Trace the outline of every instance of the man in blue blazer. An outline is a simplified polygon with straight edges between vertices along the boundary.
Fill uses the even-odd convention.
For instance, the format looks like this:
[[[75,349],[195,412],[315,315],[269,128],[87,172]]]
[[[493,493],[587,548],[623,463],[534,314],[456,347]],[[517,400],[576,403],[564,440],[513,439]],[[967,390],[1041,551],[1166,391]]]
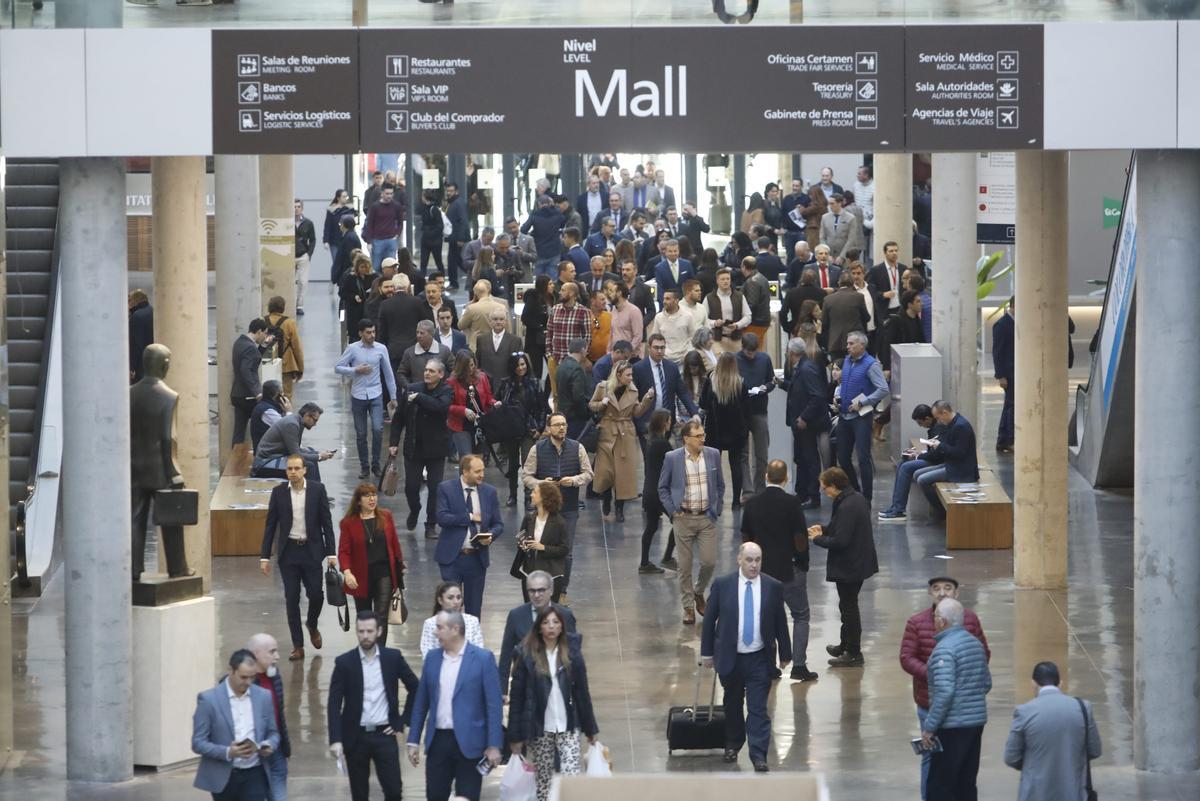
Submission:
[[[633,366],[633,380],[640,396],[653,387],[656,392],[654,406],[641,416],[634,419],[640,442],[644,442],[644,434],[650,418],[656,409],[663,408],[672,414],[672,427],[675,423],[677,401],[682,403],[687,411],[695,418],[699,413],[695,400],[681,378],[679,367],[666,356],[666,340],[662,334],[653,333],[647,342],[647,358],[639,361]]]
[[[695,613],[705,614],[706,604],[704,593],[714,572],[716,560],[716,521],[722,509],[725,484],[721,468],[720,453],[717,449],[704,446],[704,431],[700,422],[694,419],[684,424],[681,434],[685,446],[666,453],[658,484],[658,493],[663,510],[672,521],[676,537],[678,570],[684,625],[695,625]],[[692,568],[693,551],[698,548],[701,562],[698,581],[693,585]],[[702,483],[687,481],[689,474],[706,476]]]
[[[202,758],[194,782],[196,788],[212,793],[214,798],[223,801],[265,801],[268,796],[268,782],[264,762],[280,745],[271,692],[255,684],[259,666],[253,652],[241,648],[230,657],[228,675],[214,687],[198,694],[193,721],[192,750]]]
[[[465,639],[465,620],[460,612],[440,612],[436,620],[439,647],[426,655],[413,709],[407,743],[410,762],[415,766],[419,765],[421,733],[425,729],[426,771],[426,798],[430,801],[445,801],[451,794],[451,784],[455,795],[478,801],[482,780],[476,764],[484,757],[493,767],[500,762],[502,739],[502,700],[498,673],[493,652],[468,644]],[[443,681],[454,688],[449,710],[441,709],[440,698]]]
[[[1015,338],[1014,299],[1010,298],[1007,309],[992,326],[992,350],[994,369],[994,376],[1004,392],[1004,398],[996,440],[996,451],[1002,453],[1012,453],[1014,441],[1014,383],[1015,373],[1014,350]]]
[[[402,785],[397,737],[407,725],[418,688],[418,680],[399,650],[377,645],[382,626],[377,616],[369,609],[358,613],[356,620],[358,647],[337,657],[330,683],[327,707],[327,726],[331,752],[338,760],[344,757],[353,799],[368,799],[370,768],[372,761],[386,801],[400,801]],[[401,682],[405,686],[406,700],[402,713],[398,701],[398,687]]]
[[[955,483],[974,482],[979,481],[978,460],[976,449],[976,436],[972,426],[962,415],[955,412],[950,403],[944,400],[938,400],[932,406],[934,418],[946,428],[937,438],[938,445],[929,448],[931,455],[942,458],[941,464],[934,464],[916,471],[912,476],[925,495],[930,505],[933,518],[944,518],[944,508],[937,494],[935,484],[939,482],[951,482]]]
[[[529,593],[530,601],[510,610],[507,616],[501,647],[499,659],[500,682],[503,696],[507,697],[512,663],[517,648],[529,633],[538,614],[548,606],[553,607],[562,619],[565,633],[576,633],[576,622],[573,612],[567,607],[552,603],[553,577],[545,571],[536,570],[526,575],[526,589]]]
[[[435,555],[443,580],[459,583],[463,589],[465,612],[480,617],[487,568],[490,564],[489,547],[494,539],[504,533],[496,489],[484,481],[484,465],[481,457],[470,453],[460,459],[460,478],[443,481],[437,489],[437,520],[440,530]]]
[[[692,262],[679,258],[679,246],[676,240],[670,239],[665,243],[663,258],[654,266],[654,273],[656,280],[658,303],[661,311],[663,303],[662,297],[665,290],[670,289],[681,290],[683,281],[689,278],[694,278],[695,274]],[[676,297],[682,297],[682,291]]]
[[[300,588],[303,583],[308,599],[307,627],[313,647],[319,650],[322,645],[322,637],[317,626],[324,599],[323,561],[336,562],[336,547],[327,494],[322,483],[305,479],[305,461],[300,455],[290,455],[286,463],[287,483],[276,486],[271,492],[260,555],[260,568],[265,577],[270,575],[270,560],[276,539],[280,575],[284,584],[286,609],[293,648],[288,660],[297,661],[304,659],[303,637],[300,614]]]
[[[762,549],[754,542],[744,542],[738,550],[739,571],[714,580],[708,600],[702,632],[701,665],[714,667],[722,682],[726,740],[724,759],[727,763],[736,762],[738,752],[748,738],[751,761],[756,772],[767,772],[766,757],[771,735],[767,701],[775,667],[777,646],[781,668],[792,660],[792,651],[784,604],[782,583],[762,573]],[[743,701],[748,714],[743,717]]]
[[[584,247],[589,257],[602,256],[606,250],[611,249],[615,251],[617,241],[615,221],[611,218],[604,218],[601,222],[600,230],[593,233],[586,238]]]

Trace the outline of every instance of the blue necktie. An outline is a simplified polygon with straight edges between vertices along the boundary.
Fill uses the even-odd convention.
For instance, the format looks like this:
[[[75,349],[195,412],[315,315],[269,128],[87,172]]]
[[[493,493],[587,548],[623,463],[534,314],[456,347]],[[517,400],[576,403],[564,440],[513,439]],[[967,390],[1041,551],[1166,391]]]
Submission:
[[[743,609],[743,626],[742,641],[747,646],[751,645],[754,639],[754,620],[753,587],[751,581],[746,581],[746,586],[744,594]]]

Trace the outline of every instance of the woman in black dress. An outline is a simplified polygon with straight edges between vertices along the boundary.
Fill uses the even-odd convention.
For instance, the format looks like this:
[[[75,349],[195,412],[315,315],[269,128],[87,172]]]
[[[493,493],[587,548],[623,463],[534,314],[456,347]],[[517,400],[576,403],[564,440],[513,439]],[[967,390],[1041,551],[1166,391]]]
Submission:
[[[732,484],[732,507],[735,511],[741,508],[740,502],[743,477],[741,466],[741,456],[746,444],[748,429],[744,414],[749,398],[733,353],[722,353],[709,383],[702,394],[699,405],[704,415],[706,445],[716,448],[728,455]]]
[[[563,589],[563,580],[569,549],[567,525],[561,514],[562,496],[558,486],[552,481],[542,481],[535,486],[531,495],[533,510],[526,515],[517,534],[518,553],[514,565],[513,573],[520,576],[524,601],[530,601],[525,580],[527,575],[537,570],[546,571],[553,579],[552,602],[558,603]]]
[[[548,275],[539,275],[536,279],[533,289],[525,291],[521,320],[526,332],[525,345],[529,356],[533,374],[538,382],[542,382],[546,350],[546,328],[550,309],[553,304],[554,290],[553,283]]]
[[[370,257],[360,251],[354,257],[352,269],[343,277],[339,285],[339,294],[344,312],[346,342],[353,342],[359,340],[358,323],[364,317],[367,300],[373,280],[373,272]]]
[[[508,374],[499,384],[494,396],[504,406],[517,409],[522,413],[525,424],[526,435],[522,438],[501,443],[508,462],[509,497],[506,505],[511,508],[517,505],[517,486],[518,472],[536,438],[545,427],[546,408],[537,381],[533,378],[529,355],[519,351],[509,357]]]
[[[644,452],[644,483],[642,492],[645,524],[641,542],[641,560],[638,570],[639,574],[655,574],[664,572],[662,568],[651,562],[649,555],[654,536],[658,531],[663,510],[658,493],[658,484],[665,456],[672,448],[669,437],[671,432],[671,413],[665,409],[658,409],[652,414],[647,427],[647,440]],[[672,530],[667,550],[666,561],[673,549],[674,539]]]

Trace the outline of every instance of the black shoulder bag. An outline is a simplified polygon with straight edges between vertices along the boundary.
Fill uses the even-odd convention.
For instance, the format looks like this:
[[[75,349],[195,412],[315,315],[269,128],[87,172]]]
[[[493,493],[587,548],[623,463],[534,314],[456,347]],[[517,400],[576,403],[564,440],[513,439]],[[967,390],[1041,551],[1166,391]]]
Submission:
[[[1098,801],[1098,793],[1093,789],[1090,767],[1090,760],[1087,747],[1089,728],[1089,720],[1085,704],[1082,699],[1076,698],[1080,708],[1084,723],[1084,735],[1083,746],[1086,769],[1086,797],[1087,801]]]

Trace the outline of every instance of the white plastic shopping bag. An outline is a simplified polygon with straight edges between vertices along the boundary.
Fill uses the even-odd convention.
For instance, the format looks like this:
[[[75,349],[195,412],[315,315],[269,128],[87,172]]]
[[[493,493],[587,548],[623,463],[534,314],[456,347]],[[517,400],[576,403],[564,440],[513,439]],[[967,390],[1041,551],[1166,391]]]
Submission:
[[[500,782],[500,795],[501,801],[536,801],[536,778],[534,766],[525,760],[521,755],[513,754],[510,758]]]
[[[608,760],[605,754],[606,749],[598,739],[590,747],[586,759],[585,775],[592,777],[612,777],[612,772]]]

